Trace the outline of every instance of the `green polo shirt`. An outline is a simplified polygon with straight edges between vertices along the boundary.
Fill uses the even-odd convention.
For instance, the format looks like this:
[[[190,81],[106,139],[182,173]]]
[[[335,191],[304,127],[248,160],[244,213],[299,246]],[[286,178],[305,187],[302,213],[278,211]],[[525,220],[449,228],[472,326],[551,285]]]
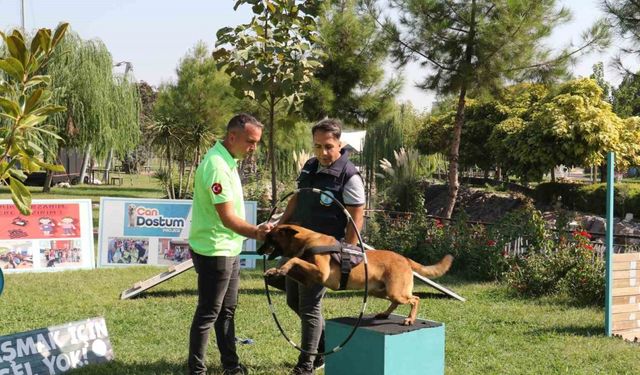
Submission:
[[[206,154],[197,169],[195,179],[194,194],[192,212],[192,219],[189,237],[189,243],[193,251],[199,254],[207,256],[235,256],[240,254],[245,238],[224,226],[214,206],[221,203],[232,202],[235,213],[240,218],[245,219],[243,191],[237,168],[237,162],[219,140]]]

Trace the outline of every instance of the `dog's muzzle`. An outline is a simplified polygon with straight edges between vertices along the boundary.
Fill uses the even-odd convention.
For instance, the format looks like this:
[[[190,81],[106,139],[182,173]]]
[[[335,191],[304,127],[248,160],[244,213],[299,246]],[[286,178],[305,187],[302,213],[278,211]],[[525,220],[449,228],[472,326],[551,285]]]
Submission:
[[[265,242],[257,249],[257,253],[260,255],[268,255],[268,260],[272,260],[282,255],[282,251],[275,245],[273,241],[268,238],[267,238]]]

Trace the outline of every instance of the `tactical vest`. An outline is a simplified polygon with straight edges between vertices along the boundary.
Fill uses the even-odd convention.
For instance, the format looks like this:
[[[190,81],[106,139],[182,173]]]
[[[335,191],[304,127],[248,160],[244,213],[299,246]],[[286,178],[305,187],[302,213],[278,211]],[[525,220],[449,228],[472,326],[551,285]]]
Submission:
[[[298,223],[304,227],[317,232],[333,236],[337,239],[344,239],[347,219],[339,205],[333,203],[331,199],[323,195],[310,191],[301,191],[297,197],[296,209],[291,222]],[[318,172],[319,161],[315,157],[306,162],[297,181],[299,188],[317,188],[330,194],[344,206],[343,192],[345,185],[350,178],[359,173],[355,167],[348,159],[348,153],[342,149],[340,158],[329,167]]]

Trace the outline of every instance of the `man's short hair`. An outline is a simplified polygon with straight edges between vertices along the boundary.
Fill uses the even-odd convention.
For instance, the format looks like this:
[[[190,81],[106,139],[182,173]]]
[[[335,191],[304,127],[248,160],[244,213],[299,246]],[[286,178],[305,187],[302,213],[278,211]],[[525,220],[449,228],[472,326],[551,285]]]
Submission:
[[[263,124],[259,122],[256,118],[248,114],[244,113],[241,113],[236,115],[228,122],[226,130],[229,132],[233,130],[244,130],[247,124],[251,124],[260,128],[263,128]]]
[[[329,119],[324,119],[315,124],[312,128],[312,137],[317,131],[331,133],[335,138],[339,140],[341,136],[342,128],[342,124],[340,120],[336,119],[332,119],[328,118]]]

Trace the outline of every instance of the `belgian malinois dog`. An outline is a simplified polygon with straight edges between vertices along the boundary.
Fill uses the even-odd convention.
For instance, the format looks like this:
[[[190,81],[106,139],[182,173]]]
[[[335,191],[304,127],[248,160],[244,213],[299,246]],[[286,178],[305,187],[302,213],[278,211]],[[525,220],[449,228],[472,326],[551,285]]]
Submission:
[[[366,252],[368,267],[368,280],[365,280],[364,261],[351,269],[345,290],[363,290],[367,281],[368,293],[373,296],[390,300],[391,304],[387,310],[376,315],[376,319],[386,319],[400,305],[411,304],[410,315],[404,320],[403,325],[412,325],[415,321],[419,304],[419,297],[413,295],[413,271],[425,277],[432,278],[441,276],[449,270],[453,259],[452,255],[447,255],[434,265],[424,266],[394,252],[385,250],[376,250]],[[291,258],[278,268],[272,268],[266,271],[265,276],[269,277],[273,276],[286,275],[306,285],[321,284],[332,290],[338,290],[341,277],[341,268],[339,263],[331,258],[330,253],[312,253],[310,249],[321,246],[333,246],[336,242],[334,237],[315,232],[299,226],[286,224],[279,225],[269,232],[264,243],[257,251],[260,255],[267,254],[271,260],[278,256]]]

